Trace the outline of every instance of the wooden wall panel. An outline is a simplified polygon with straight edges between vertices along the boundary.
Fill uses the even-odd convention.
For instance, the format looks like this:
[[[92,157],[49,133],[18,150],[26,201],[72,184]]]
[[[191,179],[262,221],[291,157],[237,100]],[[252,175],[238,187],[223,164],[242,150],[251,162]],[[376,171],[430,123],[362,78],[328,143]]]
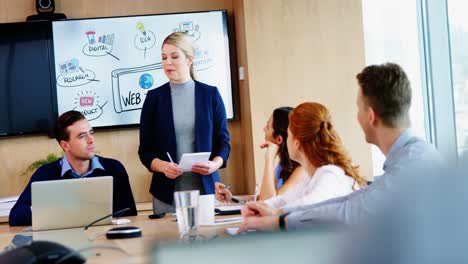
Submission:
[[[263,164],[255,164],[253,156],[253,143],[252,132],[251,107],[249,79],[249,69],[247,61],[246,31],[245,26],[244,0],[233,0],[234,18],[236,34],[235,33],[237,50],[237,64],[244,69],[244,80],[239,80],[240,113],[240,121],[242,125],[240,133],[242,136],[240,152],[241,150],[241,161],[243,168],[243,174],[237,174],[236,177],[231,177],[231,184],[236,187],[240,193],[251,193],[255,185],[255,167],[259,166],[263,167]]]
[[[243,9],[245,13],[246,45],[249,80],[249,92],[255,166],[256,174],[260,181],[264,154],[257,146],[263,141],[263,127],[274,107],[287,105],[294,106],[304,101],[317,101],[331,109],[334,123],[355,163],[360,164],[364,175],[371,176],[371,165],[370,146],[365,142],[363,134],[356,119],[357,108],[355,100],[358,87],[354,77],[365,65],[362,21],[361,0],[257,0],[253,1],[245,0]]]
[[[26,17],[30,15],[36,14],[35,5],[35,1],[23,0],[18,0],[12,1],[4,0],[0,0],[0,23],[13,22],[19,22],[26,21]]]
[[[228,9],[232,13],[232,4],[230,0],[194,0],[189,1],[185,0],[154,0],[150,1],[146,0],[81,0],[77,1],[63,0],[56,1],[59,8],[58,12],[64,12],[68,18],[81,18],[92,17],[115,16],[121,16],[145,14],[171,13],[197,11]]]

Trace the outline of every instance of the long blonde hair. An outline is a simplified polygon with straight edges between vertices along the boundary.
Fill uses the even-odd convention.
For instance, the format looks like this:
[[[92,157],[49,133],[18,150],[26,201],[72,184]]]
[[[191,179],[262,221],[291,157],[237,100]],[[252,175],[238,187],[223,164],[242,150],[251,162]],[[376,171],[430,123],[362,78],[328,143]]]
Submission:
[[[197,74],[196,70],[194,66],[195,53],[192,40],[191,39],[188,35],[182,32],[174,32],[166,37],[163,42],[162,45],[167,44],[172,45],[178,48],[183,52],[186,57],[192,57],[193,61],[191,65],[190,66],[190,75],[193,80],[196,80]]]

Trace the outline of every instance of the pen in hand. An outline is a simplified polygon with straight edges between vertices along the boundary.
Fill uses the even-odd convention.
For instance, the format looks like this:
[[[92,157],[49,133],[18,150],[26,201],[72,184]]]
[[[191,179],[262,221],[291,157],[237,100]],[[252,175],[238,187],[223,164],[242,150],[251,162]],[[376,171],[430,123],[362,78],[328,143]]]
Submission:
[[[240,200],[231,196],[231,201],[235,202],[236,203],[240,203]],[[227,184],[225,187],[226,190],[229,190],[231,186],[230,184]]]
[[[169,159],[171,163],[174,163],[172,159],[170,154],[168,153],[170,152],[166,152]]]
[[[174,162],[169,152],[166,152],[167,156],[168,157],[170,162],[167,162],[163,172],[166,176],[167,177],[171,179],[174,179],[179,176],[183,174],[183,170],[179,167],[177,163],[174,163]],[[164,162],[166,162],[165,160]]]

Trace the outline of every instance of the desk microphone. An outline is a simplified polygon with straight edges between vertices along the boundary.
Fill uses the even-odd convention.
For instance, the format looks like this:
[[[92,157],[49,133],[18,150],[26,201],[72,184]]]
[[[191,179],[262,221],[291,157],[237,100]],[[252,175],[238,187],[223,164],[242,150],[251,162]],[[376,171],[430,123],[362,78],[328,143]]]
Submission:
[[[130,238],[134,238],[139,237],[143,234],[140,228],[131,226],[124,226],[122,227],[118,227],[112,228],[106,232],[106,238],[109,239],[115,239]]]
[[[122,214],[130,210],[130,208],[125,208],[123,209],[118,211],[114,213],[107,215],[96,220],[84,227],[84,230],[86,230],[93,225],[98,222],[109,217],[115,216],[119,217]]]
[[[106,232],[106,237],[109,239],[130,238],[139,237],[142,235],[141,229],[137,227],[125,226],[124,227],[120,227],[112,228]],[[94,221],[85,227],[84,230],[86,230],[91,226],[96,223],[108,217],[117,216],[117,217],[126,212],[130,210],[130,208],[125,208],[123,209],[118,211],[100,218]]]

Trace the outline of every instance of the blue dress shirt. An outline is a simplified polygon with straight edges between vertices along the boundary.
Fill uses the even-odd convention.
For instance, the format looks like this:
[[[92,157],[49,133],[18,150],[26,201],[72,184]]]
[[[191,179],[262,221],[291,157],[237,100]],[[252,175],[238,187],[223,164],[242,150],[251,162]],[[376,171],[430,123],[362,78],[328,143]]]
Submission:
[[[85,177],[93,173],[95,169],[98,169],[105,170],[101,163],[100,164],[99,160],[97,156],[95,156],[90,160],[91,164],[89,171],[88,171],[82,176],[81,176],[76,172],[73,170],[71,166],[66,157],[65,155],[60,161],[60,165],[62,166],[61,173],[61,177],[63,178],[65,174],[69,171],[70,171],[70,175],[74,178],[78,178]]]
[[[282,178],[280,177],[280,173],[282,169],[282,168],[280,164],[278,164],[275,170],[275,175],[277,184],[276,185],[276,190],[280,189],[284,183]]]

